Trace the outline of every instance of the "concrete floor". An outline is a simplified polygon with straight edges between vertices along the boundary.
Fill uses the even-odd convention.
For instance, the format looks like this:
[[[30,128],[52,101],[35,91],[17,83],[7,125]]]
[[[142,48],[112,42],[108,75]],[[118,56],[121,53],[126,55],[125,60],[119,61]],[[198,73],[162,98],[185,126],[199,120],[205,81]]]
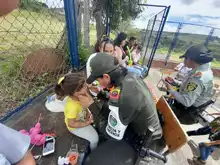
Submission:
[[[38,164],[43,165],[53,165],[57,164],[57,160],[59,156],[64,156],[68,151],[70,147],[72,140],[79,144],[80,149],[84,149],[88,145],[87,141],[81,139],[74,136],[68,132],[64,123],[64,118],[62,113],[52,113],[46,110],[44,105],[46,97],[50,93],[46,93],[42,97],[34,101],[33,103],[23,110],[9,118],[5,124],[17,130],[25,129],[27,130],[31,128],[35,124],[40,113],[42,113],[43,117],[41,124],[44,132],[51,133],[57,133],[56,146],[56,152],[50,156],[42,158]],[[167,165],[187,165],[188,163],[187,159],[193,158],[193,153],[197,153],[196,147],[189,147],[192,146],[187,144],[175,153],[168,156],[168,160]],[[151,69],[149,75],[147,79],[152,86],[157,96],[160,97],[163,93],[159,91],[156,87],[156,85],[160,78],[160,72],[155,69]],[[192,140],[196,143],[207,140],[207,136],[202,136],[198,137],[192,137]],[[184,125],[184,128],[186,131],[198,128],[202,125],[196,124],[188,126]],[[211,156],[208,161],[208,165],[215,165],[220,164],[220,160],[216,161]],[[34,155],[41,154],[43,148],[35,147],[33,151]],[[158,161],[153,165],[160,164],[164,164]]]
[[[199,157],[199,151],[198,153],[197,147],[199,142],[204,142],[208,141],[208,136],[199,136],[195,137],[190,137],[189,142],[189,144],[187,144],[184,146],[178,151],[168,156],[168,161],[167,165],[187,165],[189,164],[187,160],[187,159],[191,159],[193,156],[194,155],[198,155]],[[151,85],[155,92],[158,98],[159,98],[166,93],[159,91],[157,87],[156,86],[160,79],[161,75],[160,71],[157,69],[152,69],[151,68],[150,73],[147,78],[146,78]],[[183,125],[183,127],[185,130],[186,131],[193,130],[201,127],[202,125],[198,123],[199,124],[187,125]],[[207,165],[218,165],[220,164],[220,160],[215,160],[211,157],[209,157]],[[220,152],[218,150],[215,157],[219,157],[220,156]],[[216,111],[212,109],[211,109],[214,113]],[[162,85],[162,84],[163,83],[159,84]]]

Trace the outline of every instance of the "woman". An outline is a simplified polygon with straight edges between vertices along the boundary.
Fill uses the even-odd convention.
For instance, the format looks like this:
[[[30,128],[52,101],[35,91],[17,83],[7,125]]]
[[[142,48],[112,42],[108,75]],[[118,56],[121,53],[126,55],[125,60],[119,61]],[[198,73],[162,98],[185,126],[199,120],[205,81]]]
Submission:
[[[114,44],[116,53],[116,57],[118,60],[120,65],[124,66],[125,67],[126,67],[126,63],[128,60],[129,59],[125,52],[123,48],[125,46],[127,37],[127,34],[123,32],[121,32],[121,34],[120,32],[114,41]]]
[[[98,52],[105,52],[111,55],[116,56],[115,53],[116,55],[114,47],[114,42],[110,39],[106,37],[104,38],[100,41],[97,41],[95,48],[96,52],[91,55],[90,56],[87,61],[86,67],[87,73],[87,77],[90,76],[91,72],[90,67],[90,63],[91,59],[95,57]]]

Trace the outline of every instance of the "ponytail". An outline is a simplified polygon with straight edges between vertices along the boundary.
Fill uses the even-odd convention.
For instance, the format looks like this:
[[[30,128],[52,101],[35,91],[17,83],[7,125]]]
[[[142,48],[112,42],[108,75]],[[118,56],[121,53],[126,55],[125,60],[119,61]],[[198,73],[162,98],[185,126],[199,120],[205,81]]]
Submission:
[[[61,85],[60,84],[56,84],[55,87],[55,91],[56,95],[61,96],[59,97],[64,97],[65,96],[64,91],[61,87]]]
[[[85,76],[80,73],[70,73],[72,74],[68,74],[65,76],[60,78],[57,84],[56,84],[54,89],[56,94],[57,95],[61,97],[67,96],[71,96],[76,92],[80,90],[84,87],[85,81]]]

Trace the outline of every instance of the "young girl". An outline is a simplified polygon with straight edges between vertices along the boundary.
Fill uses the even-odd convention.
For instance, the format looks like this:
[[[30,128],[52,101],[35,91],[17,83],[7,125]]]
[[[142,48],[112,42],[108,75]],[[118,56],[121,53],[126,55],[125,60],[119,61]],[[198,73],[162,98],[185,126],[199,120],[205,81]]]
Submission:
[[[59,80],[55,87],[56,94],[60,96],[68,96],[64,110],[65,120],[66,125],[68,130],[73,134],[77,136],[85,139],[89,141],[91,150],[93,150],[97,147],[98,141],[99,140],[98,135],[95,129],[90,125],[93,121],[93,119],[92,115],[88,109],[85,110],[81,105],[78,99],[78,95],[86,94],[87,90],[87,85],[86,87],[85,79],[83,75],[79,73],[73,73],[67,75]]]
[[[141,54],[142,48],[140,45],[137,45],[137,46],[132,52],[133,64],[136,65],[140,59],[141,58]]]

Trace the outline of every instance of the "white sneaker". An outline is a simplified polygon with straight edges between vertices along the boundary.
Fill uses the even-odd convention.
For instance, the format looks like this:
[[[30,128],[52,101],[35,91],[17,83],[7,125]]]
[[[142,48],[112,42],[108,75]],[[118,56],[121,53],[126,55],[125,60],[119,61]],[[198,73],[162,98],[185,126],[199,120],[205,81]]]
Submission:
[[[53,95],[48,97],[46,102],[45,105],[45,106],[49,111],[54,112],[64,112],[65,105],[66,103],[67,98],[66,96],[63,100],[59,100],[56,98],[56,94]]]

